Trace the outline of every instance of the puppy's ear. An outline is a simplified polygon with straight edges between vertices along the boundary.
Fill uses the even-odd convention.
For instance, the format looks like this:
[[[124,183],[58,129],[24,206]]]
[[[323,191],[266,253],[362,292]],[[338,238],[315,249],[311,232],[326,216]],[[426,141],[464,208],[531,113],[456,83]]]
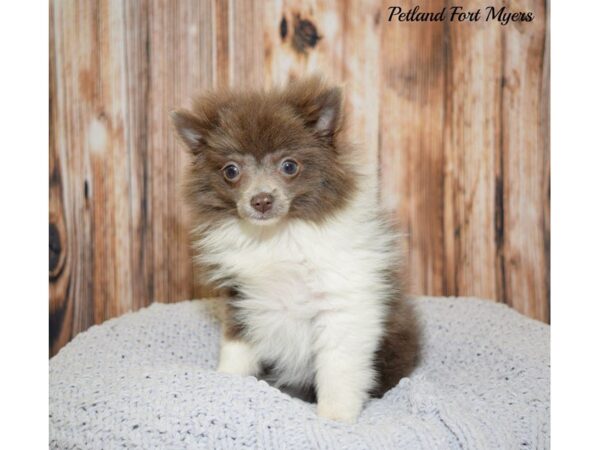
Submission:
[[[206,137],[206,131],[201,120],[190,112],[183,110],[170,112],[170,116],[179,136],[193,154],[196,155],[200,153],[206,144],[205,135]]]
[[[338,132],[341,123],[342,91],[338,86],[327,90],[317,97],[315,102],[317,110],[316,114],[318,118],[314,126],[316,132],[320,134],[331,136]]]
[[[342,90],[338,87],[327,87],[321,79],[315,77],[304,80],[292,82],[286,92],[286,99],[295,109],[305,122],[306,126],[313,129],[318,136],[327,140],[332,140],[340,130],[342,125]]]

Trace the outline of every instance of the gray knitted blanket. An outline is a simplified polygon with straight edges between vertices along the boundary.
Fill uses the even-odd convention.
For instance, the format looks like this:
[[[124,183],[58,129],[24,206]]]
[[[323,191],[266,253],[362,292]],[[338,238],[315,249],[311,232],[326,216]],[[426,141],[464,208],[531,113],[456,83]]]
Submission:
[[[522,316],[507,307],[482,300],[449,298],[420,298],[415,300],[425,328],[425,348],[422,364],[411,377],[404,379],[381,399],[370,400],[355,425],[345,425],[318,418],[315,413],[315,406],[290,397],[254,378],[215,373],[220,335],[218,323],[210,313],[210,301],[196,301],[173,304],[154,304],[146,309],[111,320],[80,334],[50,361],[50,448],[110,449],[114,448],[177,449],[189,448],[332,449],[528,449],[549,448],[549,341],[550,327]]]

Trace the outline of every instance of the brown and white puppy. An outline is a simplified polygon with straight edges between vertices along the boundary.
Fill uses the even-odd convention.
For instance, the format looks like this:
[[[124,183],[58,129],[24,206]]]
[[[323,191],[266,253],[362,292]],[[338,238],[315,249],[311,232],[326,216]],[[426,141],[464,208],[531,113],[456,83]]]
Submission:
[[[355,421],[369,395],[380,396],[413,370],[419,354],[419,329],[412,309],[403,296],[400,272],[403,256],[396,236],[378,208],[376,184],[372,178],[361,173],[353,155],[353,147],[343,140],[341,90],[328,87],[317,77],[291,83],[287,88],[261,92],[217,92],[198,97],[192,110],[172,113],[176,129],[192,155],[185,184],[187,200],[194,212],[196,259],[209,282],[230,290],[218,371],[243,375],[267,375],[276,386],[298,390],[315,390],[319,416],[342,421]]]

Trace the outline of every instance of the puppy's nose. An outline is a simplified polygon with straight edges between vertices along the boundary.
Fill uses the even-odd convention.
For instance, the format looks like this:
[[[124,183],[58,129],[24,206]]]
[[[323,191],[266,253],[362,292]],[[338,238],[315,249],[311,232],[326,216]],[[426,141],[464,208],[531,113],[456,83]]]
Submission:
[[[272,207],[274,198],[273,200],[273,195],[263,192],[252,197],[250,201],[253,208],[258,211],[262,213],[269,211]]]

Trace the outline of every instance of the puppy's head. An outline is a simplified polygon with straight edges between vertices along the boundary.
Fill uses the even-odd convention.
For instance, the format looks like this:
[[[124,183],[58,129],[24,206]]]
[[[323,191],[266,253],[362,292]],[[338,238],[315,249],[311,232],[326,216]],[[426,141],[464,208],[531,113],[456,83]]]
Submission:
[[[269,225],[286,218],[299,218],[318,222],[343,206],[355,189],[355,176],[351,162],[350,147],[341,141],[340,134],[342,122],[340,89],[328,87],[317,77],[291,83],[286,89],[263,92],[234,93],[230,92],[211,93],[196,99],[192,111],[178,111],[171,114],[179,135],[193,156],[186,180],[186,195],[195,212],[206,220],[235,216],[257,225]]]

